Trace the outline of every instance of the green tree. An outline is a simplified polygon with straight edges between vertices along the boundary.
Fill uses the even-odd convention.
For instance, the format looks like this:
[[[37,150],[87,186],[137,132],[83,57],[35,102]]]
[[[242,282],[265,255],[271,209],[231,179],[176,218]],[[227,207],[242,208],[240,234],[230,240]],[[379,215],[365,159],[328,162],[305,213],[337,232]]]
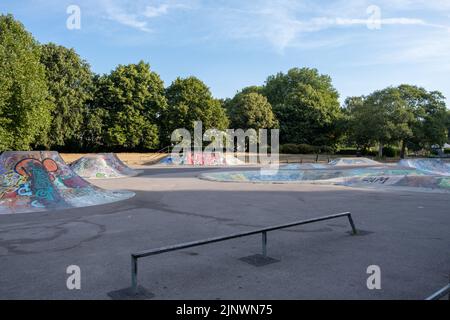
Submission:
[[[448,132],[447,139],[447,143],[450,143],[450,110],[447,110],[447,117],[446,115],[447,123],[447,134]]]
[[[229,122],[226,113],[219,100],[214,99],[208,87],[202,81],[195,77],[189,77],[184,79],[178,77],[166,90],[166,95],[168,102],[168,107],[164,115],[163,125],[164,127],[164,142],[169,143],[172,131],[179,128],[183,128],[192,131],[193,127],[195,121],[202,121],[204,130],[215,128],[221,130],[227,129]]]
[[[411,85],[404,84],[397,87],[410,112],[415,116],[411,119],[410,126],[413,134],[402,141],[402,148],[401,157],[404,157],[406,147],[416,150],[425,148],[430,149],[432,145],[437,145],[441,146],[445,144],[448,138],[447,116],[447,112],[445,101],[445,97],[439,91],[433,91],[429,92],[423,88]]]
[[[50,130],[50,138],[48,142],[50,147],[57,150],[69,150],[73,151],[74,146],[79,145],[81,140],[83,119],[87,101],[92,95],[92,75],[89,65],[79,57],[75,50],[49,43],[42,46],[42,52],[40,60],[45,67],[48,86],[50,92],[54,100],[55,108],[52,114],[52,122]]]
[[[365,100],[364,96],[347,97],[344,103],[342,123],[341,124],[341,129],[346,138],[346,143],[350,145],[356,145],[358,149],[366,150],[376,142],[372,126],[367,128],[366,124],[370,119],[370,114],[364,104]]]
[[[327,75],[320,75],[317,69],[301,68],[295,68],[288,71],[287,74],[281,73],[268,77],[263,92],[272,106],[280,125],[280,137],[282,143],[303,143],[315,145],[331,145],[335,144],[338,138],[336,125],[338,120],[342,115],[338,99],[340,95],[332,85],[331,78]]]
[[[414,117],[406,102],[403,98],[398,88],[388,87],[388,88],[374,92],[363,99],[363,103],[353,100],[351,109],[349,110],[351,114],[351,128],[352,134],[357,144],[366,146],[376,143],[379,145],[379,157],[383,156],[383,149],[385,145],[398,143],[411,138],[413,134],[410,125]]]
[[[242,93],[240,94],[257,93],[263,95],[264,95],[264,87],[262,86],[249,86],[244,88],[237,94]]]
[[[264,96],[258,93],[252,92],[248,93],[239,93],[231,100],[226,104],[227,112],[231,123],[231,127],[236,129],[240,128],[245,130],[251,128],[256,130],[261,129],[269,129],[278,127],[278,122],[273,112],[270,104]]]
[[[109,147],[106,144],[107,123],[109,120],[109,113],[106,109],[99,107],[89,107],[84,110],[83,117],[83,122],[81,130],[81,150],[89,152],[95,152],[101,150],[105,150]]]
[[[27,150],[34,145],[42,144],[47,136],[51,120],[51,112],[53,108],[52,100],[48,92],[44,68],[40,61],[40,47],[31,34],[27,32],[22,24],[14,19],[12,15],[0,15],[0,144],[0,149]]]
[[[105,141],[108,148],[117,150],[145,150],[158,148],[159,142],[158,134],[159,130],[157,125],[168,104],[164,95],[164,85],[158,74],[150,70],[150,65],[141,61],[137,64],[120,65],[108,75],[99,76],[96,80],[96,87],[92,109],[101,108],[105,110],[109,117],[104,122],[107,129],[104,133]],[[98,132],[99,126],[93,131]],[[92,114],[93,110],[88,110]]]

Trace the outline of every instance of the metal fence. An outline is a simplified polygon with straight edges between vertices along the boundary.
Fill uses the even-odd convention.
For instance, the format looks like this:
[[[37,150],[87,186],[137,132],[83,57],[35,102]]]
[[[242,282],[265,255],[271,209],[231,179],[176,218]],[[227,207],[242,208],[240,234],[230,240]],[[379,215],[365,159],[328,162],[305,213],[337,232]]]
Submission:
[[[288,228],[296,226],[308,224],[343,217],[347,217],[352,230],[353,235],[358,234],[350,212],[345,212],[343,213],[335,214],[311,219],[298,221],[290,223],[272,226],[245,232],[238,233],[225,236],[216,237],[197,241],[183,243],[139,252],[131,254],[131,288],[133,293],[137,293],[138,287],[138,259],[150,256],[161,254],[167,252],[175,251],[224,241],[258,234],[262,234],[262,256],[267,257],[267,233],[271,231]]]

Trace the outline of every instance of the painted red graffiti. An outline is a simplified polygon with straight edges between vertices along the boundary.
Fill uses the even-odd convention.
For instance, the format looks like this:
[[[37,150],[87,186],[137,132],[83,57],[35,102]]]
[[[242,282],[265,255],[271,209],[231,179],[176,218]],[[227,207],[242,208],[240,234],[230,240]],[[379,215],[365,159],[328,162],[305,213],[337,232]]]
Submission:
[[[15,167],[15,171],[19,174],[26,177],[31,177],[32,173],[33,172],[28,172],[29,168],[32,163],[43,167],[49,172],[55,172],[59,169],[57,164],[53,159],[47,158],[41,161],[38,160],[33,158],[27,158],[18,162]],[[49,177],[53,180],[55,178],[51,177]]]

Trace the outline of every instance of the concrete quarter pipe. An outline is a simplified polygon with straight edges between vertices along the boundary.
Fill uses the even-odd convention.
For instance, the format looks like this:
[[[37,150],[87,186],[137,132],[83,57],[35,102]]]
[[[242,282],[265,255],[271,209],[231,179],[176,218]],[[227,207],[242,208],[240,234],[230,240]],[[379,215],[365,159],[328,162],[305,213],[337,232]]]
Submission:
[[[45,151],[22,151],[7,151],[0,154],[0,214],[42,211],[67,208],[91,206],[124,200],[134,196],[134,192],[124,191],[112,191],[99,188],[91,184],[80,177],[67,165],[57,152]]]
[[[81,177],[89,179],[100,179],[117,178],[130,177],[138,175],[140,171],[132,169],[125,164],[113,153],[101,153],[97,154],[87,155],[77,160],[71,164],[72,170]]]

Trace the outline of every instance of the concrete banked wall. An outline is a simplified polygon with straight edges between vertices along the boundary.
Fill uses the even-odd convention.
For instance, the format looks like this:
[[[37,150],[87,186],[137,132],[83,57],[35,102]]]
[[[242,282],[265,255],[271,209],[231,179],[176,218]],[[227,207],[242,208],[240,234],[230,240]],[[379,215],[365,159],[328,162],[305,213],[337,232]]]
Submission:
[[[255,170],[251,171],[217,172],[200,174],[200,178],[208,180],[233,182],[270,183],[299,183],[330,184],[356,187],[387,188],[395,188],[419,191],[450,192],[450,167],[447,163],[434,159],[425,159],[406,162],[402,161],[396,165],[385,165],[381,163],[368,161],[354,161],[350,159],[344,162],[340,159],[327,165],[317,165],[313,167],[309,164],[293,164],[279,167],[282,170],[274,171],[270,174]]]
[[[109,203],[134,197],[134,192],[124,191],[114,191],[106,190],[96,187],[77,175],[64,161],[60,156],[58,152],[44,151],[5,151],[0,156],[0,214],[42,211],[78,207],[82,207]]]

